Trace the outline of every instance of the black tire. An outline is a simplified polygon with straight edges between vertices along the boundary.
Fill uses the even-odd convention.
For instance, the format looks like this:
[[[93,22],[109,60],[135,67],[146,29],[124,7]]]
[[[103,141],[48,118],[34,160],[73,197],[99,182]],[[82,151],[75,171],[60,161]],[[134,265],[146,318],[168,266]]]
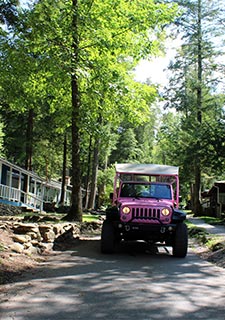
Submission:
[[[113,253],[115,248],[115,235],[114,228],[112,222],[105,220],[103,223],[101,235],[101,252],[106,254],[111,253]]]
[[[187,227],[185,223],[178,223],[176,229],[174,237],[173,248],[173,256],[176,257],[183,258],[186,256],[188,247],[188,234]]]

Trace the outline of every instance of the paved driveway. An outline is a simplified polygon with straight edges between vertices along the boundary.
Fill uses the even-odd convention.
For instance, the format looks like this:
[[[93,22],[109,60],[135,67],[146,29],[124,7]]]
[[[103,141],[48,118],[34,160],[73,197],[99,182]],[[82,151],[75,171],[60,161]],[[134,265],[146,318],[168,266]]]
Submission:
[[[78,319],[87,320],[104,320],[108,319],[129,320],[172,320],[196,319],[225,320],[225,270],[200,259],[190,249],[186,258],[182,259],[175,258],[161,247],[159,255],[151,254],[147,247],[142,243],[121,245],[114,255],[101,255],[99,248],[99,239],[77,241],[69,251],[55,252],[48,262],[40,266],[35,272],[27,274],[16,283],[5,286],[6,291],[1,294],[1,301],[0,320],[74,320]]]

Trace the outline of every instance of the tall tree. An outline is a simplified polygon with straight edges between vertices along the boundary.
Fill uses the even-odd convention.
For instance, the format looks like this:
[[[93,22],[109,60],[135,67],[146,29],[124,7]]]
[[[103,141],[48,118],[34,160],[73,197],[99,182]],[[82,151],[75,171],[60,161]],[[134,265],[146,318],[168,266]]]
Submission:
[[[33,9],[21,17],[14,35],[9,42],[12,46],[11,57],[16,57],[17,52],[16,48],[20,48],[21,54],[19,61],[23,57],[24,64],[30,67],[23,73],[23,77],[19,76],[19,70],[23,71],[19,64],[13,64],[21,81],[19,87],[13,89],[20,89],[22,93],[17,95],[11,91],[12,95],[4,89],[8,104],[19,111],[19,106],[26,110],[34,109],[36,119],[41,119],[48,105],[48,113],[55,117],[52,121],[60,126],[59,130],[64,134],[67,127],[71,127],[72,135],[72,177],[73,185],[72,206],[67,218],[71,220],[81,220],[81,153],[83,146],[80,139],[85,137],[86,119],[91,119],[86,114],[91,114],[93,119],[103,118],[102,126],[104,127],[107,121],[120,117],[120,109],[124,107],[124,113],[132,119],[138,118],[141,112],[146,109],[147,104],[140,100],[135,102],[136,97],[141,89],[128,81],[131,77],[132,69],[141,58],[156,54],[160,49],[164,33],[163,27],[172,20],[176,12],[176,7],[171,4],[167,5],[146,0],[129,2],[125,0],[116,1],[71,1],[42,0],[35,2]],[[13,79],[4,72],[5,77],[11,85]],[[97,137],[96,128],[93,127],[91,134]],[[100,91],[98,84],[103,84]],[[5,65],[11,68],[11,63]]]
[[[170,104],[178,110],[183,112],[185,121],[189,123],[189,130],[192,128],[192,136],[191,140],[193,148],[192,154],[193,158],[191,162],[192,169],[194,173],[194,179],[192,196],[193,210],[197,216],[201,214],[200,194],[201,192],[201,178],[204,161],[203,152],[206,146],[203,143],[203,134],[209,105],[209,101],[216,100],[217,96],[211,93],[215,85],[215,69],[219,70],[219,64],[214,63],[219,52],[216,48],[216,40],[221,34],[221,29],[216,28],[216,23],[221,17],[218,3],[206,0],[196,0],[194,1],[177,1],[184,9],[184,13],[177,22],[178,27],[183,36],[183,44],[179,56],[171,68],[176,75],[171,82],[172,96],[170,96]]]
[[[80,153],[80,97],[78,79],[78,75],[79,53],[78,54],[79,46],[78,23],[78,0],[72,0],[72,21],[71,25],[72,35],[71,65],[71,81],[72,103],[72,183],[73,187],[72,192],[72,204],[69,212],[67,216],[67,220],[75,220],[82,221],[82,204],[81,181]]]
[[[86,30],[89,32],[94,27],[89,26],[95,26],[99,29],[95,29],[96,37],[93,42],[89,39],[85,47],[97,47],[98,55],[100,51],[104,52],[107,49],[110,53],[112,60],[118,59],[122,54],[125,55],[128,53],[136,59],[143,55],[142,50],[145,50],[145,55],[151,52],[150,48],[137,36],[142,28],[142,34],[145,34],[145,39],[147,30],[151,27],[147,21],[149,17],[149,4],[144,0],[146,7],[140,7],[140,3],[133,1],[132,5],[120,0],[117,6],[113,5],[114,12],[112,12],[111,3],[101,3],[97,2],[88,4],[88,12],[89,24],[94,18],[94,23],[89,25],[85,25]],[[74,154],[72,168],[73,166],[73,183],[77,183],[77,187],[74,186],[72,206],[67,218],[70,219],[81,219],[81,203],[80,180],[78,171],[80,167],[79,151],[79,128],[77,124],[81,118],[79,118],[80,102],[78,88],[79,87],[74,85],[72,92],[74,96],[73,110],[74,110],[72,126],[75,130],[73,132],[73,138]],[[76,17],[73,21],[73,30],[77,31],[73,38],[74,57],[76,60],[77,66],[80,58],[78,52],[82,47],[78,39],[78,34],[79,26],[78,21],[80,21],[82,13],[82,6],[78,5],[78,1],[73,1]],[[95,147],[95,160],[96,167],[98,162],[96,158],[98,152]],[[121,21],[120,16],[123,8],[123,18]],[[131,38],[133,35],[135,40],[136,40],[135,45]],[[93,166],[93,175],[97,170]],[[99,34],[100,25],[103,33]],[[153,3],[150,3],[152,10],[154,6]],[[77,79],[76,79],[76,85],[78,84]],[[86,19],[82,18],[82,22]],[[95,62],[93,58],[91,62]],[[129,40],[125,41],[124,42],[125,38]],[[93,181],[97,180],[95,177]],[[101,21],[99,18],[101,15]],[[93,186],[95,185],[94,181]]]

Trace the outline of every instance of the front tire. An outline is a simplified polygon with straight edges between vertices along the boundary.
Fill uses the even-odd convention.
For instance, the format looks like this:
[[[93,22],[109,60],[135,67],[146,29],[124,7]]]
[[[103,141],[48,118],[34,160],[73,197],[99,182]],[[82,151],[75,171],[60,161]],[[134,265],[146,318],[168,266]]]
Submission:
[[[115,233],[113,225],[111,221],[109,221],[105,220],[103,223],[101,235],[101,252],[106,254],[111,253],[113,253],[115,249]]]
[[[176,228],[173,245],[173,256],[176,257],[183,258],[185,257],[187,253],[188,243],[188,234],[187,227],[185,223],[178,223]]]

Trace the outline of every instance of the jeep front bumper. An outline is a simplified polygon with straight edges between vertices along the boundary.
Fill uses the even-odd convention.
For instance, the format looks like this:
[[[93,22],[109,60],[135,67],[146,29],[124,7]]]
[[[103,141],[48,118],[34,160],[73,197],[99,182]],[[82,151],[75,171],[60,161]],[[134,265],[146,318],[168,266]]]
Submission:
[[[144,224],[130,223],[123,223],[115,221],[114,226],[117,231],[124,240],[139,240],[156,241],[154,242],[160,241],[164,241],[171,238],[172,237],[174,233],[176,228],[176,224],[150,224],[142,223]]]

